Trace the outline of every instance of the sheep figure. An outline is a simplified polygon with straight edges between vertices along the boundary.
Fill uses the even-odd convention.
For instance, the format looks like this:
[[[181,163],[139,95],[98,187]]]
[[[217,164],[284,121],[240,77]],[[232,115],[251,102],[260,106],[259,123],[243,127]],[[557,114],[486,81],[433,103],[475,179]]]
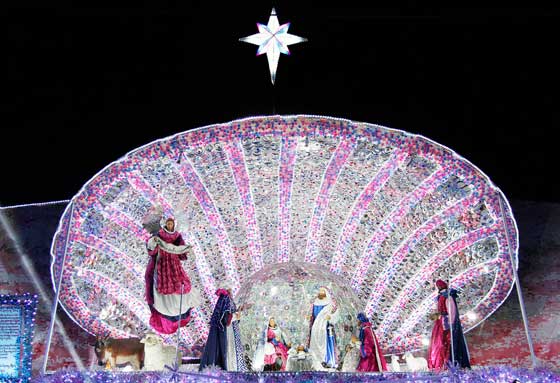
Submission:
[[[400,364],[399,361],[399,356],[397,355],[391,355],[391,359],[390,366],[392,372],[400,372],[401,370]]]
[[[414,357],[411,352],[407,352],[404,356],[407,366],[407,370],[411,372],[428,371],[427,361],[425,358],[421,357]]]
[[[170,367],[174,365],[176,360],[176,348],[172,346],[163,345],[163,339],[155,333],[147,333],[141,341],[144,345],[144,370],[149,371],[160,371],[164,370],[166,365]],[[178,358],[180,362],[182,356],[181,352],[179,351]]]

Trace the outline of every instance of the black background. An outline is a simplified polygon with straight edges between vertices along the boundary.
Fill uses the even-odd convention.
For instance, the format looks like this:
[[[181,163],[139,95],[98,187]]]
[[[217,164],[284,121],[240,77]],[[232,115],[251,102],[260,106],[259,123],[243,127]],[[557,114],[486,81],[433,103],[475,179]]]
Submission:
[[[560,10],[553,5],[533,3],[500,7],[449,2],[436,7],[433,2],[373,2],[359,6],[347,1],[335,6],[321,2],[305,3],[295,0],[270,2],[129,2],[49,2],[5,1],[0,5],[2,128],[0,205],[69,199],[101,168],[142,144],[185,130],[255,115],[282,114],[317,114],[370,122],[423,135],[451,148],[480,168],[511,198],[559,202],[557,175],[558,88]],[[291,56],[280,56],[276,86],[271,86],[266,56],[255,57],[257,46],[237,41],[256,32],[256,22],[267,24],[272,5],[276,7],[280,24],[291,22],[289,33],[308,38],[308,42],[290,46]]]

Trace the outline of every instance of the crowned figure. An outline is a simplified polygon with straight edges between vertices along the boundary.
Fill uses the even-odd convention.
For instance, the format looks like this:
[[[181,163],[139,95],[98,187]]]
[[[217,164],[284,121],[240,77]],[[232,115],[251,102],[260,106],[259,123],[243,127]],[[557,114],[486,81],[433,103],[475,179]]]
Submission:
[[[357,317],[360,330],[359,335],[359,339],[361,343],[360,348],[360,360],[356,371],[363,372],[374,372],[387,371],[387,364],[378,342],[377,338],[373,330],[371,322],[364,313],[359,313]]]
[[[470,368],[469,354],[466,341],[464,337],[459,315],[456,299],[458,295],[457,290],[448,288],[448,284],[442,280],[436,280],[435,285],[438,290],[437,303],[437,311],[431,314],[430,317],[434,322],[431,338],[428,350],[428,356],[427,361],[429,370],[440,371],[446,369],[453,361],[456,366],[463,368]]]
[[[242,348],[238,330],[239,313],[234,302],[230,288],[222,288],[215,291],[218,298],[213,311],[210,321],[210,328],[206,343],[199,366],[199,372],[211,366],[230,371],[239,371],[246,372],[247,370],[243,356]]]

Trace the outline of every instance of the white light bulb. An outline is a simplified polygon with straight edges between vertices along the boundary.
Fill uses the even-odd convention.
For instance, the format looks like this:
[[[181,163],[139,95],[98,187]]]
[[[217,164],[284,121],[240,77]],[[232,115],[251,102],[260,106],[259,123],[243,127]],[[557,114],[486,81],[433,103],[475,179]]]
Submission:
[[[476,313],[472,312],[468,312],[466,315],[468,319],[472,321],[472,320],[476,320],[478,316],[477,315]]]

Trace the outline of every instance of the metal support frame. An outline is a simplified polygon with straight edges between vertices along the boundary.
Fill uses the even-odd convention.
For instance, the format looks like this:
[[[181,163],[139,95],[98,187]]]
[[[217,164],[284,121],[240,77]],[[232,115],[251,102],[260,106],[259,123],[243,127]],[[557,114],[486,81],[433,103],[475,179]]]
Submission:
[[[65,245],[60,272],[56,286],[55,296],[51,308],[50,323],[45,350],[45,354],[41,372],[42,371],[43,376],[46,372],[47,364],[54,327],[56,320],[56,311],[57,311],[61,285],[64,272],[66,256],[67,255],[69,236],[70,234],[74,208],[74,202],[70,201],[71,205]]]
[[[535,368],[539,365],[535,354],[531,335],[529,329],[527,316],[523,297],[522,293],[522,289],[520,284],[517,270],[512,253],[512,251],[510,239],[506,224],[506,216],[504,210],[502,196],[498,196],[502,218],[502,223],[508,245],[508,252],[510,259],[514,276],[515,283],[521,310],[523,322],[529,348],[531,356],[532,363],[532,367]]]

